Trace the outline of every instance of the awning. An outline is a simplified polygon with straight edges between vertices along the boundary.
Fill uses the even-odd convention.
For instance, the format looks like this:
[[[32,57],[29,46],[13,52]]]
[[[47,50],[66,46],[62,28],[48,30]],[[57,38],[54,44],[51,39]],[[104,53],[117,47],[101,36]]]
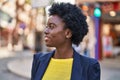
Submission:
[[[116,12],[116,16],[110,16],[110,14],[109,13],[105,14],[102,15],[101,18],[103,22],[112,23],[116,23],[120,24],[120,12]]]
[[[76,0],[77,3],[90,2],[120,2],[120,0]]]

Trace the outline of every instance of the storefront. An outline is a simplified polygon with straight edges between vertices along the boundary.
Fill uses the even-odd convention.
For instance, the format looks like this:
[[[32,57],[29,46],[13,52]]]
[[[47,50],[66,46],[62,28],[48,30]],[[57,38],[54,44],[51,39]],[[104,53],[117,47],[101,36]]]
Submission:
[[[119,41],[120,37],[120,1],[118,2],[111,2],[103,3],[101,6],[101,7],[103,14],[101,17],[102,23],[101,27],[102,31],[102,36],[105,36],[106,35],[110,37],[111,39],[111,53],[109,52],[105,52],[103,49],[103,53],[105,57],[109,57],[118,55],[120,52],[120,39]],[[106,31],[109,33],[106,33],[104,28],[105,28],[108,27],[108,29]]]
[[[91,32],[92,31],[94,38],[95,36],[96,41],[94,45],[94,49],[95,49],[93,54],[95,54],[95,58],[100,60],[101,59],[105,57],[110,57],[116,55],[120,52],[119,50],[120,44],[120,35],[119,37],[120,33],[120,1],[118,0],[105,0],[107,1],[103,0],[76,0],[76,4],[83,10],[83,13],[87,16],[88,16],[93,20],[94,24],[92,28],[92,30],[90,29]],[[109,39],[108,37],[109,35]],[[107,46],[106,44],[107,42]],[[107,41],[104,41],[105,40]]]

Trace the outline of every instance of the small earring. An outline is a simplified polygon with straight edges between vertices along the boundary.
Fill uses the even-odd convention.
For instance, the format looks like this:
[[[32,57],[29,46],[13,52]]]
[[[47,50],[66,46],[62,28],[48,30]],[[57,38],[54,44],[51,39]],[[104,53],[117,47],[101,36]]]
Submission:
[[[66,36],[66,38],[69,38],[69,36]]]

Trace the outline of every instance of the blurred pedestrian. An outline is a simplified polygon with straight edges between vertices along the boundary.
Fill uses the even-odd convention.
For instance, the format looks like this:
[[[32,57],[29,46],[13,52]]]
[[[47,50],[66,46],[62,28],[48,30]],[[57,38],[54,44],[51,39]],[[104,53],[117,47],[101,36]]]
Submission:
[[[18,29],[19,28],[15,27],[12,32],[12,50],[14,50],[16,44],[17,46],[18,44],[19,38]]]
[[[88,30],[88,26],[86,22],[86,17],[83,15],[81,10],[75,5],[73,5],[69,3],[54,3],[49,10],[49,18],[44,32],[45,34],[45,41],[47,46],[49,47],[53,47],[57,48],[53,51],[46,54],[42,53],[38,53],[34,55],[33,61],[32,70],[31,80],[100,80],[100,66],[97,60],[83,56],[76,52],[74,48],[72,47],[72,43],[76,45],[79,45],[85,35],[87,34]]]

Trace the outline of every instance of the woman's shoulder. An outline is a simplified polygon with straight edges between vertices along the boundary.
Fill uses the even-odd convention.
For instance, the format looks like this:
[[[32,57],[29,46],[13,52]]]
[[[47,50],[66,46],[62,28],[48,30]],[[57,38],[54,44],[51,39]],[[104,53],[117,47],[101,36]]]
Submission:
[[[98,63],[98,60],[94,58],[83,56],[85,55],[80,55],[80,59],[85,63],[90,64],[92,64],[90,65]]]
[[[85,56],[79,53],[74,49],[74,54],[75,52],[74,57],[74,58],[78,58],[76,59],[80,61],[80,63],[87,64],[94,64],[98,63],[98,60],[97,59]]]

